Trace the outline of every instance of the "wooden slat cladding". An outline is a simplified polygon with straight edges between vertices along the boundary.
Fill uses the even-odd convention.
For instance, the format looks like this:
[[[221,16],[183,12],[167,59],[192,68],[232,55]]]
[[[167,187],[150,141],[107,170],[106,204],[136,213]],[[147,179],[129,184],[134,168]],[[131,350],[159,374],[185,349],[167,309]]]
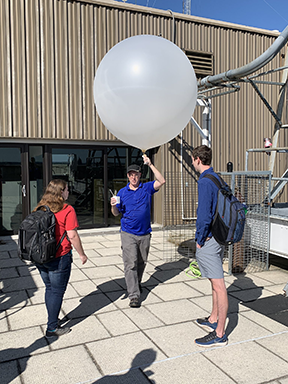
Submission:
[[[175,42],[183,51],[195,53],[204,60],[194,64],[196,73],[206,66],[206,61],[208,57],[207,70],[215,74],[239,67],[252,61],[270,47],[277,37],[275,33],[184,15],[111,1],[23,0],[0,0],[0,46],[2,62],[0,68],[0,90],[1,94],[0,109],[0,138],[68,139],[94,141],[115,141],[115,137],[104,127],[96,112],[93,97],[93,82],[97,67],[108,50],[123,39],[140,34],[151,34],[163,37]],[[274,120],[249,84],[241,84],[241,92],[212,99],[212,143],[214,151],[214,165],[216,170],[225,170],[227,161],[232,161],[235,169],[243,170],[245,162],[245,149],[263,146],[263,137],[273,135]],[[167,144],[168,156],[165,163],[168,170],[179,170],[178,152]],[[275,109],[279,90],[276,86],[260,85],[260,89]],[[201,140],[194,128],[189,124],[184,132],[185,141],[192,146],[200,144]],[[263,71],[280,66],[280,53],[265,67]],[[255,160],[260,168],[267,168],[267,155]],[[194,114],[197,121],[202,125],[202,112],[198,106]],[[281,145],[285,145],[286,136],[281,132]],[[279,81],[279,74],[268,77]]]

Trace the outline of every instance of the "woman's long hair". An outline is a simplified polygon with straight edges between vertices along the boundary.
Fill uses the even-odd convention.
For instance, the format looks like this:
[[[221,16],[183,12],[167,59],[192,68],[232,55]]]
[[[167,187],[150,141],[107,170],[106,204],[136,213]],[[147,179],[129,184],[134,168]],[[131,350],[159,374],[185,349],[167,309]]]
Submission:
[[[67,184],[64,180],[60,179],[52,179],[47,186],[42,198],[37,205],[37,207],[33,210],[36,211],[38,207],[42,205],[46,205],[50,208],[53,213],[56,213],[62,210],[65,202],[64,198],[62,197],[62,193],[65,189],[67,185]]]

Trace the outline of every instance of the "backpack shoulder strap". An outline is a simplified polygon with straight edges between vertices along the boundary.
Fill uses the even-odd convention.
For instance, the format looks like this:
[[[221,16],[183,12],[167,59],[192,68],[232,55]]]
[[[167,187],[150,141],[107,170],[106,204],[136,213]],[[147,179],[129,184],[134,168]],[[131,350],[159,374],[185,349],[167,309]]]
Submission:
[[[221,184],[220,182],[214,175],[207,173],[209,174],[206,174],[202,177],[205,177],[209,179],[220,189],[223,186],[221,185],[225,185],[225,183],[221,177],[219,175],[219,177],[221,181]]]

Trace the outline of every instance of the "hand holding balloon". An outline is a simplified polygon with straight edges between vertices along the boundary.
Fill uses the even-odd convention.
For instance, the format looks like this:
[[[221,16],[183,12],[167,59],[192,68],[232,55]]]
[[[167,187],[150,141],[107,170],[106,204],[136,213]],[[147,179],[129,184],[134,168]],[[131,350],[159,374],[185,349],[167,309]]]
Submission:
[[[197,81],[192,65],[182,50],[170,41],[158,36],[146,35],[139,35],[124,40],[114,46],[103,58],[97,70],[94,82],[94,99],[97,111],[102,121],[108,130],[119,139],[128,144],[143,150],[162,145],[175,137],[185,128],[193,113],[196,104],[197,94]]]
[[[148,156],[144,154],[143,156],[142,154],[143,161],[145,165],[151,166],[151,160],[147,157]]]

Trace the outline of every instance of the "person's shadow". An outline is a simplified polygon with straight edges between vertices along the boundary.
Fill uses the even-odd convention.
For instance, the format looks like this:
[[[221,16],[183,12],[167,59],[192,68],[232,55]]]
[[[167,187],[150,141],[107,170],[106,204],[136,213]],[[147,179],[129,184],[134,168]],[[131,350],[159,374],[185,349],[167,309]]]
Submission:
[[[138,353],[133,360],[131,364],[131,367],[127,373],[114,375],[109,375],[105,376],[91,384],[117,384],[121,383],[130,384],[134,384],[138,382],[142,379],[143,381],[143,373],[147,378],[147,383],[155,383],[155,381],[150,379],[149,376],[153,375],[154,372],[150,370],[143,371],[148,367],[155,361],[156,357],[156,352],[152,349],[147,349]]]
[[[228,313],[227,317],[228,319],[228,323],[226,329],[226,335],[229,336],[233,331],[236,327],[238,323],[239,311],[239,303],[248,307],[251,307],[253,303],[257,302],[262,293],[263,287],[256,286],[252,279],[248,277],[245,273],[234,275],[235,279],[233,283],[229,286],[227,290],[229,307],[228,308]]]
[[[62,324],[66,323],[65,326],[72,327],[80,323],[88,317],[121,298],[122,300],[127,298],[126,286],[124,277],[122,278],[112,279],[98,285],[96,290],[87,295],[80,300],[80,304],[75,308],[64,316],[60,323]],[[141,303],[145,301],[152,290],[158,285],[173,278],[183,271],[188,264],[188,260],[182,259],[178,261],[165,263],[155,268],[155,271],[142,286],[142,292],[140,298]]]
[[[32,352],[33,352],[39,349],[47,346],[48,344],[44,336],[34,341],[31,345],[26,348],[22,347],[18,348],[11,348],[5,349],[0,351],[0,363],[8,362],[12,360],[21,359],[21,365],[17,364],[17,369],[13,369],[13,367],[1,371],[1,384],[7,384],[11,383],[15,379],[22,373],[24,372],[27,366],[28,360],[30,359]],[[53,343],[56,339],[52,339],[49,343]]]

